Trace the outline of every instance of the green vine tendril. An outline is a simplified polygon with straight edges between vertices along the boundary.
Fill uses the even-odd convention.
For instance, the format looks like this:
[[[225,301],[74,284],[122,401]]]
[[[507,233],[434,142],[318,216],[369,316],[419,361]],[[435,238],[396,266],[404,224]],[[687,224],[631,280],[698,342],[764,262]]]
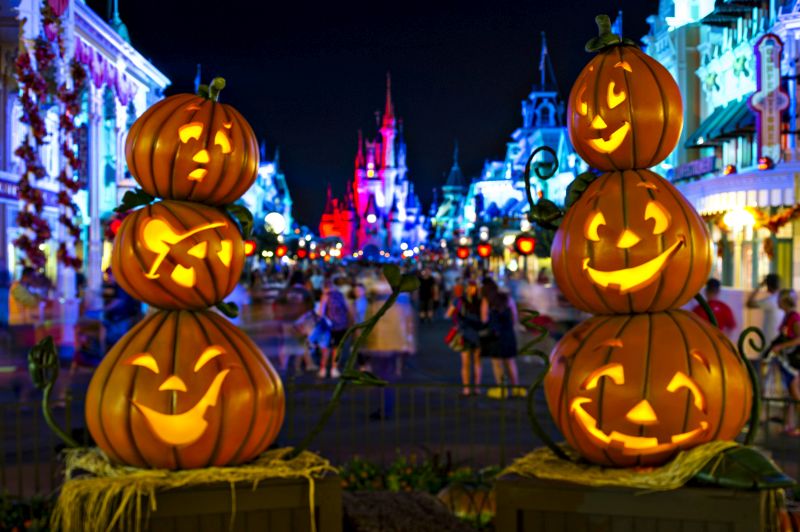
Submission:
[[[68,447],[76,448],[80,445],[56,423],[50,408],[50,395],[59,373],[59,361],[56,347],[52,336],[47,336],[35,345],[28,353],[28,370],[34,385],[37,389],[42,391],[42,410],[45,422],[58,437],[63,440]]]
[[[743,330],[738,339],[737,344],[737,349],[740,356],[747,369],[751,382],[753,390],[753,399],[747,435],[745,439],[745,445],[753,445],[758,429],[761,402],[760,397],[760,384],[756,370],[746,355],[746,349],[745,340],[747,340],[747,345],[753,350],[760,353],[766,348],[766,342],[765,337],[760,328],[752,326]],[[758,340],[758,344],[752,337],[753,334]]]

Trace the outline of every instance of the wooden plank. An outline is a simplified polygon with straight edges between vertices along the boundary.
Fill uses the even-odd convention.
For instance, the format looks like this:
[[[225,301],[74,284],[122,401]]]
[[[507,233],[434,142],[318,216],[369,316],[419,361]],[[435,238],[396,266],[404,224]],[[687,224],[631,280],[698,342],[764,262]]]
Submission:
[[[253,510],[244,512],[239,516],[237,512],[237,528],[247,532],[262,531],[266,529],[268,525],[270,517],[270,511],[266,510]]]
[[[725,523],[714,522],[710,522],[705,524],[705,532],[734,532],[733,524]]]
[[[586,528],[588,532],[607,532],[610,530],[611,522],[611,516],[607,515],[600,515],[594,514],[592,515],[587,515],[587,526]]]
[[[566,531],[565,513],[557,512],[542,512],[542,528],[544,532],[562,532]]]
[[[635,517],[633,520],[633,525],[634,532],[656,532],[658,529],[658,519],[649,517]],[[667,508],[664,508],[665,513],[666,512],[671,510]]]
[[[701,522],[697,521],[684,521],[679,524],[681,525],[680,532],[705,532],[706,528],[706,523]]]
[[[574,532],[588,532],[588,520],[587,516],[582,514],[576,513],[566,513],[565,516],[565,526],[567,531]]]
[[[287,508],[282,508],[280,509],[274,509],[269,512],[269,526],[265,529],[270,532],[276,532],[293,530],[292,527],[292,510]]]
[[[629,516],[612,516],[611,521],[611,532],[634,532],[634,519]]]

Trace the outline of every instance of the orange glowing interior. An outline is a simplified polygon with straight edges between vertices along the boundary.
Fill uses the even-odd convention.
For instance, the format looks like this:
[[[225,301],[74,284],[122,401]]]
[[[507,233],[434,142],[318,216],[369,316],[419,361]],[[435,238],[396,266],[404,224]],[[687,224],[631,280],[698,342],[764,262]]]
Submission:
[[[613,66],[616,68],[621,68],[627,71],[628,72],[632,72],[632,69],[628,62],[624,61],[619,61]]]
[[[200,122],[191,122],[179,127],[178,131],[179,137],[182,143],[187,143],[190,139],[198,140],[202,134],[203,130],[203,124]]]
[[[157,374],[159,373],[158,365],[154,357],[149,353],[140,353],[128,359],[124,362],[125,365],[129,365],[143,367]]]
[[[230,141],[226,133],[221,130],[215,134],[215,139],[214,141],[215,145],[219,145],[223,154],[231,153],[232,149]]]
[[[580,115],[585,116],[588,114],[588,105],[586,101],[585,101],[583,97],[587,88],[585,83],[581,88],[576,97],[577,105],[577,111]]]
[[[656,414],[649,402],[645,399],[644,399],[638,403],[626,413],[626,418],[633,423],[644,425],[652,425],[658,423],[658,419]]]
[[[223,348],[217,345],[212,345],[205,349],[198,358],[194,366],[194,372],[197,372],[203,367],[210,361],[224,354]]]
[[[624,102],[627,96],[625,91],[615,92],[615,81],[610,81],[608,85],[607,94],[607,102],[609,109],[613,109],[618,106]]]
[[[682,388],[690,390],[696,408],[704,413],[707,413],[705,397],[694,380],[682,372],[678,371],[673,377],[667,387],[667,391],[674,392]]]
[[[605,225],[606,221],[601,211],[597,211],[590,217],[585,229],[585,234],[586,238],[590,240],[595,242],[600,240],[598,233],[599,227]]]
[[[592,372],[584,381],[581,387],[585,390],[591,390],[596,388],[600,378],[607,377],[611,379],[614,384],[620,385],[624,384],[624,370],[621,364],[617,363],[610,363]]]
[[[196,228],[182,232],[175,229],[165,221],[159,218],[150,218],[142,225],[141,239],[147,249],[157,254],[156,258],[145,276],[150,279],[156,279],[160,276],[157,271],[172,249],[176,244],[197,233],[218,227],[225,227],[225,222],[216,222],[202,225]],[[179,265],[172,274],[172,279],[182,286],[194,286],[194,272],[192,268],[184,268]],[[194,246],[189,250],[188,254],[195,257],[206,252],[199,244]],[[229,259],[227,263],[219,257],[226,267],[231,263]]]
[[[653,234],[658,235],[666,231],[670,225],[671,217],[669,213],[660,202],[651,199],[646,205],[644,218],[647,220],[654,220]]]
[[[639,243],[641,239],[632,231],[626,228],[623,232],[618,241],[616,245],[619,249],[627,249]]]

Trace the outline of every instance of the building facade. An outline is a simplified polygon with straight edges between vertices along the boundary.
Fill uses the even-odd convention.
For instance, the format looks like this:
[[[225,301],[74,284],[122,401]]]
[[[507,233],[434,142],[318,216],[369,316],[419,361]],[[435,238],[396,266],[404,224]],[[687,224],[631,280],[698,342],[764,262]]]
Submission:
[[[384,111],[379,120],[380,126],[376,138],[365,140],[359,131],[354,178],[341,199],[332,197],[329,186],[326,203],[319,226],[320,236],[324,238],[339,238],[343,244],[343,254],[348,255],[361,250],[366,254],[377,254],[381,251],[395,254],[403,248],[414,247],[426,240],[426,218],[413,184],[409,179],[406,163],[406,145],[403,135],[402,121],[396,118],[391,93],[391,79],[387,76],[386,98]]]
[[[796,235],[800,234],[796,211],[797,181],[800,174],[797,146],[797,82],[798,38],[800,27],[800,2],[795,1],[661,0],[658,14],[649,18],[652,31],[643,39],[647,52],[666,66],[679,84],[684,100],[685,125],[679,146],[658,170],[672,180],[708,222],[718,257],[712,275],[721,279],[724,285],[743,290],[755,288],[766,273],[777,272],[786,284],[800,284],[800,252]]]
[[[242,203],[252,212],[256,224],[267,224],[267,230],[280,234],[289,234],[295,225],[292,213],[292,200],[285,176],[280,166],[280,157],[277,148],[271,160],[267,160],[265,150],[262,145],[260,164],[257,177],[255,182],[241,198]]]
[[[443,190],[443,199],[432,225],[436,230],[437,238],[449,240],[468,234],[478,226],[499,226],[502,231],[518,232],[525,223],[529,207],[526,199],[524,175],[526,164],[532,152],[538,147],[547,146],[555,151],[559,164],[556,175],[545,181],[533,177],[531,186],[534,197],[546,198],[562,206],[568,184],[587,167],[574,151],[570,142],[564,120],[565,107],[559,93],[543,32],[539,69],[539,82],[521,105],[522,126],[515,130],[506,145],[505,158],[501,161],[486,161],[480,175],[466,184],[456,158]]]
[[[79,172],[87,187],[72,197],[80,209],[81,243],[75,253],[82,260],[88,295],[96,301],[100,293],[103,267],[107,264],[111,245],[104,237],[103,220],[111,216],[123,193],[136,185],[125,165],[124,145],[128,127],[146,108],[160,98],[171,81],[132,47],[127,38],[127,31],[115,13],[113,27],[79,0],[71,0],[63,16],[67,63],[73,58],[83,65],[88,75],[81,103],[81,113],[76,117],[77,135],[76,153],[81,162]],[[14,67],[20,45],[30,42],[43,32],[40,14],[42,0],[0,0],[0,76],[0,100],[4,108],[0,116],[0,264],[0,268],[17,276],[19,272],[20,258],[13,242],[20,232],[16,222],[20,206],[16,187],[24,167],[14,152],[24,139],[27,126],[20,122],[22,111]],[[54,239],[45,245],[48,258],[44,273],[57,286],[57,296],[64,300],[74,299],[76,294],[74,272],[57,264],[55,254],[57,243],[66,239],[65,229],[58,221],[57,195],[61,185],[55,180],[63,163],[59,147],[58,104],[54,103],[44,113],[48,141],[39,155],[48,175],[36,183],[43,193],[45,204],[43,215],[53,229]]]

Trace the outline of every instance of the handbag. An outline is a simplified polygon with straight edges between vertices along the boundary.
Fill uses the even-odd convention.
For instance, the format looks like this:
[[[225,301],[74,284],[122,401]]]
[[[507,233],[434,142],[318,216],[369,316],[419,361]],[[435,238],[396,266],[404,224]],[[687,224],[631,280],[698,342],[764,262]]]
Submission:
[[[458,333],[458,329],[455,325],[450,328],[444,339],[445,344],[449,345],[454,339]]]

